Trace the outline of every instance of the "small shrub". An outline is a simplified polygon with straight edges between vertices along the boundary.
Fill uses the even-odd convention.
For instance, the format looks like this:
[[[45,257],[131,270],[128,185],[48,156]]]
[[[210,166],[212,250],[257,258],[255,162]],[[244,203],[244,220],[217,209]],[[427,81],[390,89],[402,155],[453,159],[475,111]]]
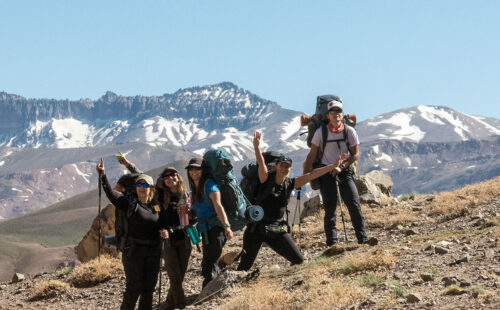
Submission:
[[[486,292],[486,291],[481,285],[477,285],[472,288],[472,291],[477,293],[479,295],[485,294]]]
[[[98,258],[94,258],[94,259],[75,268],[71,280],[72,284],[77,287],[86,287],[93,286],[106,281],[110,279],[119,272],[123,270],[122,265],[119,260],[113,257],[106,255],[102,255],[99,262]]]
[[[351,254],[349,254],[339,262],[339,267],[337,271],[338,273],[346,275],[351,274],[362,271],[374,271],[381,267],[389,267],[394,265],[396,261],[396,257],[387,252],[378,250],[379,251],[375,251],[366,253],[359,253],[355,256]]]
[[[362,275],[360,279],[360,285],[366,287],[376,287],[382,283],[383,282],[383,278],[379,276],[374,273],[370,273],[368,274]]]
[[[65,294],[69,290],[69,286],[67,283],[57,280],[52,280],[46,281],[40,283],[33,288],[30,300],[34,301],[37,300],[53,298],[54,297]]]
[[[435,267],[432,267],[428,269],[427,272],[434,275],[438,275],[439,274],[439,270]]]
[[[396,298],[405,298],[406,293],[405,292],[404,288],[400,286],[395,286],[392,290],[391,294],[392,293]]]
[[[60,271],[57,276],[60,278],[63,278],[70,274],[73,270],[73,267],[66,267],[61,270]]]
[[[399,198],[400,201],[408,201],[410,198],[410,196],[408,195],[401,195]]]
[[[443,294],[446,295],[459,295],[463,294],[464,291],[461,288],[456,285],[452,285],[448,287],[447,287],[444,292]]]

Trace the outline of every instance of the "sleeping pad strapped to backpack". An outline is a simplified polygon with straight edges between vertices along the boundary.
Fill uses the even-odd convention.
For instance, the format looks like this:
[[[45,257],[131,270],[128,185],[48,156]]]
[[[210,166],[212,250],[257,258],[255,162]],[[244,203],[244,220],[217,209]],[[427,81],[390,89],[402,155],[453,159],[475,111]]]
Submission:
[[[246,165],[241,169],[241,173],[243,177],[240,183],[240,186],[248,200],[249,200],[251,204],[256,204],[257,200],[257,196],[261,184],[259,179],[258,172],[258,165],[255,163],[251,163]],[[275,171],[275,165],[279,158],[280,158],[284,155],[278,152],[269,151],[262,154],[269,173]]]
[[[221,196],[221,201],[233,231],[241,230],[245,225],[245,211],[248,205],[244,194],[238,183],[236,178],[232,171],[233,167],[228,153],[224,150],[212,149],[206,152],[203,157],[203,168],[207,173],[210,179],[214,180],[219,188]],[[204,192],[204,196],[206,196],[205,191]]]

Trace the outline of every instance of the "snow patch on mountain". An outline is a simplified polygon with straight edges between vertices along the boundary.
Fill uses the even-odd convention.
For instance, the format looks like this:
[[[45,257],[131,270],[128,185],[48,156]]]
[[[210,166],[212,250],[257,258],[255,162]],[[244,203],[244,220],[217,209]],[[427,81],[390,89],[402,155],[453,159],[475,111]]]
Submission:
[[[450,124],[454,126],[454,131],[464,140],[468,140],[464,132],[470,132],[469,128],[457,117],[453,115],[449,112],[439,108],[430,106],[425,106],[421,105],[416,107],[421,113],[422,118],[430,122],[434,122],[440,125],[445,125],[447,124],[440,120],[443,119],[445,120]]]
[[[418,142],[424,138],[425,134],[418,126],[412,125],[410,123],[412,119],[408,113],[398,113],[387,119],[381,119],[377,121],[371,121],[366,124],[370,126],[375,126],[383,124],[389,124],[397,127],[396,129],[386,130],[382,133],[378,134],[379,137],[383,139],[390,139],[401,140],[405,139],[413,141]]]
[[[494,127],[484,121],[484,119],[486,118],[477,116],[469,115],[468,116],[474,119],[480,123],[489,130],[492,134],[496,135],[500,135],[500,129]]]
[[[86,174],[80,171],[77,165],[76,164],[72,164],[73,168],[74,167],[77,174],[78,175],[82,177],[87,183],[91,183],[90,182],[88,178],[90,175],[91,174]]]
[[[392,162],[392,158],[387,154],[386,153],[382,153],[379,157],[375,158],[376,161],[385,161]]]

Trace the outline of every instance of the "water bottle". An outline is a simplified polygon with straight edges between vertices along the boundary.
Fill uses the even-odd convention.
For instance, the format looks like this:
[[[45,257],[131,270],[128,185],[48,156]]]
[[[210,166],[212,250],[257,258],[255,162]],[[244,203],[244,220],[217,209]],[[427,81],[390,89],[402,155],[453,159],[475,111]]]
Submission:
[[[189,212],[190,201],[189,197],[186,192],[184,197],[179,200],[177,208],[178,213],[179,217],[180,226],[183,227],[188,226],[189,224],[188,212]]]

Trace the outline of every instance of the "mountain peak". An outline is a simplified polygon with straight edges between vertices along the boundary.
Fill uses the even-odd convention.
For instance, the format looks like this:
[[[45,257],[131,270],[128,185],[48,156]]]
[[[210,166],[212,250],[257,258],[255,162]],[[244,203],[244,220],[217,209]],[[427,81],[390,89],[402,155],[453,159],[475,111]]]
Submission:
[[[396,140],[414,142],[453,142],[464,141],[472,139],[479,139],[500,134],[500,120],[474,116],[459,112],[446,106],[435,106],[419,105],[383,114],[366,120],[360,123],[357,128],[358,133],[364,142],[382,139]]]

